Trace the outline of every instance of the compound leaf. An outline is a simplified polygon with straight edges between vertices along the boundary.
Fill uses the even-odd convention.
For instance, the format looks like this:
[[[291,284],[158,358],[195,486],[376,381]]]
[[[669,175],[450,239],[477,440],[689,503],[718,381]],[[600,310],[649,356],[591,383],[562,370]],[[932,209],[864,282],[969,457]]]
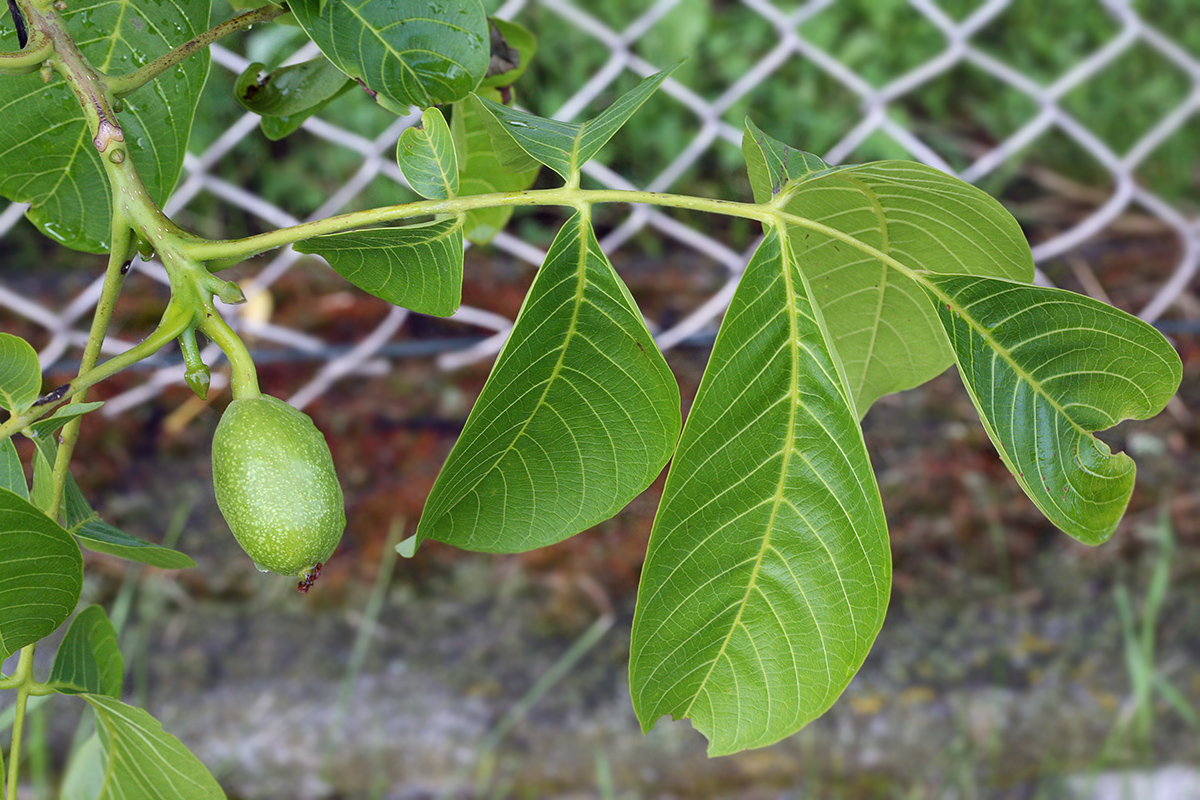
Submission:
[[[41,385],[41,372],[38,357],[33,347],[23,339],[12,334],[0,333],[0,407],[14,414],[27,410],[37,398]]]
[[[464,256],[461,218],[453,218],[425,224],[398,228],[382,228],[347,232],[317,237],[298,243],[294,248],[300,252],[316,254],[325,258],[333,269],[360,288],[391,303],[422,313],[447,317],[456,311],[461,301]]]
[[[204,765],[175,737],[165,732],[161,724],[146,711],[123,703],[113,698],[97,694],[86,694],[82,697],[91,705],[95,714],[103,755],[103,780],[97,800],[116,800],[120,798],[136,798],[148,800],[224,800],[226,795]]]
[[[516,552],[549,545],[612,516],[656,477],[671,454],[680,426],[680,403],[677,385],[634,302],[601,249],[587,220],[580,212],[565,223],[550,248],[488,380],[430,494],[417,531],[418,542],[430,537],[471,551]]]
[[[501,162],[510,169],[525,169],[534,162],[547,166],[567,180],[598,152],[656,90],[674,68],[647,77],[596,117],[583,123],[574,123],[548,119],[518,110],[478,95],[472,97],[483,109],[483,118],[500,155]],[[525,155],[517,154],[511,143],[516,144]]]
[[[77,544],[65,530],[28,501],[5,489],[0,489],[0,573],[3,577],[0,587],[0,661],[27,645],[34,643],[58,628],[74,610],[80,596],[82,585],[82,555]]]
[[[749,124],[743,142],[756,200],[767,198],[790,214],[820,223],[911,268],[932,273],[973,274],[1030,282],[1034,271],[1030,249],[1016,221],[996,200],[969,184],[930,167],[913,162],[887,161],[832,169],[816,156],[787,148]],[[945,370],[955,360],[936,315],[920,285],[880,259],[831,234],[794,224],[790,229],[794,251],[812,286],[814,300],[821,308],[846,372],[860,418],[881,395],[917,386]]]
[[[59,692],[70,694],[92,693],[119,698],[124,676],[123,658],[118,646],[116,630],[101,606],[91,605],[79,612],[72,621],[57,651],[49,682]]]
[[[0,80],[0,109],[5,123],[0,126],[0,195],[15,201],[32,203],[26,216],[46,234],[68,247],[89,252],[107,251],[113,208],[103,165],[76,97],[58,80],[48,84],[36,73]],[[99,0],[85,3],[68,3],[62,17],[67,29],[91,63],[102,72],[117,74],[131,71],[204,30],[210,15],[210,0],[183,0],[153,4],[153,14],[136,0]],[[155,200],[163,203],[180,175],[195,110],[208,73],[209,56],[206,50],[192,56],[123,99],[124,110],[118,115],[125,146],[136,160],[139,174]],[[8,30],[0,30],[0,49],[17,50],[15,38]]]
[[[953,347],[962,378],[994,445],[1026,493],[1056,526],[1084,543],[1098,545],[1111,536],[1131,496],[1136,465],[1127,454],[1111,452],[1108,445],[1090,435],[1127,419],[1146,419],[1160,412],[1177,390],[1183,373],[1180,357],[1162,335],[1144,322],[1097,300],[1070,292],[972,276],[928,275],[934,307]]]
[[[794,732],[829,708],[862,664],[882,624],[890,590],[890,553],[881,501],[854,408],[827,331],[788,241],[772,229],[746,269],[727,311],[673,462],[653,527],[640,585],[632,632],[630,678],[634,707],[645,731],[665,714],[688,719],[708,737],[710,756],[767,745]]]
[[[397,114],[405,114],[411,104],[423,108],[459,100],[478,86],[486,74],[490,57],[488,21],[479,0],[431,4],[422,0],[345,0],[323,4],[316,0],[297,0],[289,5],[297,20],[326,56],[346,74],[362,82],[376,97],[377,102]]]
[[[440,110],[435,107],[424,110],[421,126],[408,128],[403,131],[397,145],[397,158],[398,166],[411,187],[423,197],[431,199],[448,199],[457,195],[459,186],[458,164],[452,134]]]

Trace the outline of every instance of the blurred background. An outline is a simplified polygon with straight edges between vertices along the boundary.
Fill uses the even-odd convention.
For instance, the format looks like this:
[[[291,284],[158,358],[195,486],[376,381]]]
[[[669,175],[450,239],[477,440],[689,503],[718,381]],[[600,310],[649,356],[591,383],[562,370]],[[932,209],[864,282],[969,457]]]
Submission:
[[[832,712],[774,747],[710,761],[690,724],[665,720],[643,737],[627,700],[628,635],[640,566],[661,482],[612,520],[556,546],[520,556],[481,556],[427,543],[413,560],[397,560],[392,545],[412,533],[424,499],[478,392],[562,214],[521,209],[493,243],[468,250],[463,309],[448,321],[410,314],[357,291],[314,257],[279,251],[228,271],[250,298],[226,314],[254,350],[264,389],[305,409],[329,438],[347,498],[349,526],[341,547],[308,598],[283,579],[258,574],[227,533],[212,496],[208,444],[229,392],[217,350],[205,351],[215,374],[208,404],[190,395],[177,351],[169,351],[93,391],[107,406],[86,419],[74,471],[105,519],[134,535],[173,544],[197,558],[198,569],[166,573],[89,553],[85,599],[105,604],[121,629],[129,699],[145,706],[209,765],[233,798],[1200,798],[1200,348],[1195,273],[1200,264],[1200,8],[1195,0],[604,0],[517,0],[484,4],[536,33],[540,53],[515,90],[516,103],[546,117],[586,120],[647,74],[688,59],[585,171],[584,184],[751,199],[738,144],[747,114],[769,135],[838,163],[907,157],[947,170],[999,197],[1028,234],[1043,283],[1086,293],[1156,323],[1180,350],[1185,366],[1182,392],[1156,420],[1126,423],[1101,436],[1139,461],[1138,489],[1119,531],[1107,545],[1088,549],[1052,528],[1023,496],[991,447],[953,370],[917,390],[882,399],[863,422],[891,527],[896,576],[890,614],[872,655]],[[166,210],[185,227],[209,237],[237,237],[340,212],[414,199],[393,162],[396,138],[418,115],[396,119],[358,92],[345,94],[289,138],[272,143],[232,97],[233,80],[252,60],[274,65],[314,55],[296,28],[269,24],[219,43],[180,183]],[[760,232],[751,222],[609,205],[594,212],[600,240],[646,314],[690,405],[723,309]],[[104,259],[57,249],[11,205],[0,209],[0,328],[30,338],[55,386],[74,374],[99,286]],[[59,698],[34,714],[28,797],[48,797],[77,734],[77,705]],[[106,351],[126,349],[156,323],[168,294],[161,265],[139,261],[128,279]],[[219,0],[214,19],[233,13]]]

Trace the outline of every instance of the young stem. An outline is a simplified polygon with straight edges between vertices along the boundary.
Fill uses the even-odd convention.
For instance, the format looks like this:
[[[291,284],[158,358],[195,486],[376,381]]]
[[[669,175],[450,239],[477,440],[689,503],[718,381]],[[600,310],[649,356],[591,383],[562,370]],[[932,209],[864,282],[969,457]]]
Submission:
[[[259,398],[261,394],[252,357],[243,342],[218,313],[212,311],[205,316],[198,326],[201,331],[219,346],[231,363],[231,389],[234,400]]]
[[[14,415],[0,425],[0,441],[29,426],[33,422],[51,412],[65,397],[67,393],[75,393],[85,390],[124,369],[152,355],[194,323],[194,313],[175,304],[169,304],[159,325],[145,340],[126,351],[80,374],[66,386],[62,398],[36,406],[23,413]]]
[[[21,649],[17,668],[13,678],[18,681],[16,702],[11,745],[9,753],[9,765],[7,788],[7,797],[17,798],[17,791],[21,745],[26,708],[30,692],[30,685],[33,681],[32,671],[35,645],[31,644]]]
[[[37,71],[41,66],[54,51],[53,41],[41,30],[35,30],[24,48],[20,51],[0,53],[0,75],[22,75]]]
[[[273,19],[285,13],[287,9],[269,4],[260,8],[244,13],[206,31],[138,69],[125,75],[104,77],[104,81],[113,96],[121,97],[139,88],[168,70],[227,35]]]

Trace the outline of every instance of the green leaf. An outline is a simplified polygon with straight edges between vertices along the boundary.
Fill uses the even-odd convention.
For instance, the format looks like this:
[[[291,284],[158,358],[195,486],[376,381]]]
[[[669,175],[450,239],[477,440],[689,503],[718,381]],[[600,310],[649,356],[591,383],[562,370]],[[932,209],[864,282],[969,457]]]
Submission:
[[[298,22],[333,63],[351,77],[359,80],[374,93],[379,104],[398,114],[404,114],[411,105],[423,108],[459,100],[477,87],[486,74],[490,55],[487,19],[479,0],[432,4],[419,0],[346,0],[321,6],[318,0],[297,0],[289,5]]]
[[[70,533],[76,536],[82,546],[94,552],[103,553],[131,561],[162,569],[185,569],[195,567],[196,563],[191,557],[181,552],[134,537],[105,522],[93,512],[91,516],[70,526]]]
[[[41,639],[59,627],[76,607],[82,589],[82,556],[77,545],[67,532],[28,501],[5,489],[0,489],[0,579],[0,662],[23,647]]]
[[[509,86],[516,82],[525,72],[536,53],[537,45],[536,37],[529,31],[517,23],[493,17],[489,18],[491,39],[491,57],[487,76],[478,88],[483,89]]]
[[[1090,434],[1129,419],[1146,419],[1160,412],[1176,391],[1183,375],[1180,357],[1162,335],[1144,322],[1096,300],[1070,292],[970,276],[928,275],[936,310],[953,347],[962,379],[995,446],[1026,493],[1056,526],[1084,543],[1097,545],[1110,537],[1121,517],[1133,490],[1135,465],[1128,455],[1115,452]]]
[[[530,163],[540,163],[552,169],[567,180],[594,156],[656,90],[674,67],[648,77],[593,119],[582,123],[573,123],[547,119],[509,107],[477,95],[473,97],[485,112],[482,116],[499,154],[501,163],[511,170],[527,169]],[[508,144],[511,139],[526,156],[522,157]]]
[[[456,311],[461,301],[464,256],[461,219],[455,218],[416,226],[362,230],[315,237],[295,244],[297,252],[316,254],[325,258],[333,269],[358,287],[389,302],[417,312],[447,317]]]
[[[25,500],[29,500],[29,488],[15,445],[11,438],[0,441],[0,489],[11,491]]]
[[[72,248],[89,252],[107,251],[112,215],[111,197],[101,159],[76,98],[59,78],[48,84],[37,73],[0,80],[0,106],[4,111],[4,124],[0,126],[0,194],[14,201],[32,203],[27,215],[45,234]],[[92,65],[102,72],[117,74],[131,71],[206,29],[211,0],[183,0],[152,4],[152,15],[136,0],[99,0],[68,3],[62,17],[68,30]],[[208,71],[209,55],[204,49],[125,98],[118,119],[124,135],[124,145],[136,161],[139,174],[155,200],[162,204],[179,177],[193,118]],[[15,37],[7,30],[0,30],[0,50],[16,50]]]
[[[403,130],[397,145],[397,160],[399,168],[412,188],[423,197],[431,199],[448,199],[457,195],[459,187],[458,165],[452,134],[440,110],[436,108],[429,108],[423,113],[421,127],[411,127]]]
[[[0,333],[0,407],[15,414],[26,411],[37,398],[41,385],[41,372],[38,357],[33,347],[23,339],[12,334]],[[4,82],[0,81],[0,92]],[[4,136],[0,130],[0,137]],[[7,75],[4,80],[10,79]]]
[[[74,694],[92,693],[119,698],[123,682],[124,667],[115,629],[101,606],[91,605],[81,611],[72,621],[58,649],[48,683],[61,693]]]
[[[587,220],[577,213],[564,225],[551,246],[485,386],[431,492],[417,530],[418,542],[430,537],[466,549],[494,552],[516,552],[549,545],[612,516],[656,477],[674,448],[680,424],[679,391],[633,300],[599,246]]]
[[[116,800],[120,798],[137,798],[141,800],[225,800],[225,794],[204,765],[175,737],[165,732],[160,723],[147,712],[106,696],[89,694],[82,697],[93,707],[104,756],[104,780],[98,800]]]
[[[890,554],[884,514],[856,414],[820,314],[811,302],[808,285],[788,244],[772,229],[744,273],[729,307],[671,467],[651,535],[633,623],[629,677],[634,708],[645,731],[665,714],[688,719],[709,738],[709,756],[767,745],[793,733],[829,708],[862,664],[882,624],[890,590]]]
[[[452,106],[451,130],[455,145],[459,169],[459,194],[465,196],[497,192],[513,192],[527,190],[534,182],[540,170],[540,164],[522,172],[511,172],[501,164],[475,102],[460,101]],[[481,209],[468,212],[464,218],[464,238],[476,244],[486,244],[504,228],[514,211],[513,206],[501,206],[493,208]]]
[[[306,62],[284,66],[265,73],[265,64],[253,63],[241,74],[235,85],[235,97],[242,106],[262,116],[260,126],[267,137],[273,140],[281,139],[298,129],[306,119],[321,110],[356,83],[324,56]]]
[[[973,186],[925,165],[897,160],[831,169],[815,156],[786,148],[750,126],[743,142],[756,198],[777,195],[774,202],[791,214],[823,224],[914,269],[933,273],[972,274],[1030,282],[1034,271],[1031,253],[1018,224],[997,201]],[[920,385],[945,370],[955,360],[936,315],[920,285],[873,256],[836,237],[795,224],[790,228],[793,248],[813,289],[813,300],[821,308],[843,364],[860,418],[881,395]]]
[[[38,420],[30,425],[29,429],[39,436],[48,437],[68,422],[103,406],[102,400],[94,402],[70,404],[60,407],[51,415]]]

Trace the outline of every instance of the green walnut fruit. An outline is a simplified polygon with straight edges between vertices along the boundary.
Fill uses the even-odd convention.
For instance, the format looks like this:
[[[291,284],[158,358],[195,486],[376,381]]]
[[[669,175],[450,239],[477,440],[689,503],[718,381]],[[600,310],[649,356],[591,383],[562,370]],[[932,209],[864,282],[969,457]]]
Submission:
[[[303,578],[298,587],[305,592],[335,548],[345,527],[344,501],[327,443],[308,416],[276,398],[264,395],[255,398],[234,400],[224,412],[213,438],[212,463],[216,501],[235,538],[260,569]]]

